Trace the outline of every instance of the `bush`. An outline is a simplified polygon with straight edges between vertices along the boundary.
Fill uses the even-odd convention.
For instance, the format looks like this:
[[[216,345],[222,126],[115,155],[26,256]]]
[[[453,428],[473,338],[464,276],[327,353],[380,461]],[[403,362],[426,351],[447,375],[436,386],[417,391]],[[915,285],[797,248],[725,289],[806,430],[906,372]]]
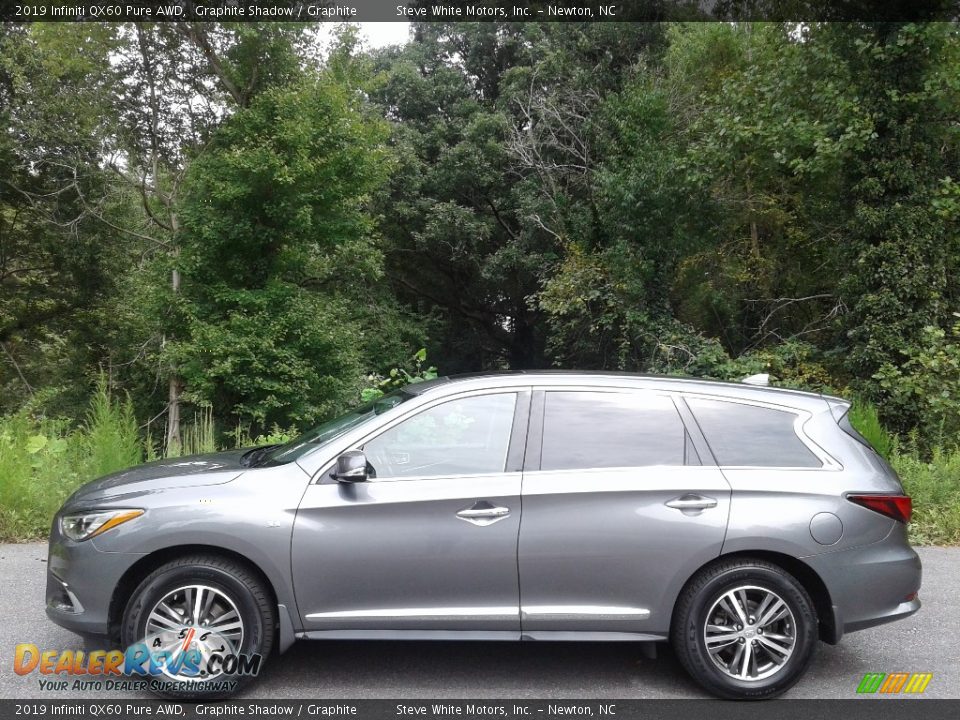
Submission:
[[[421,348],[411,359],[411,368],[396,367],[391,369],[386,376],[376,373],[368,375],[366,379],[367,386],[361,390],[361,399],[363,403],[371,402],[388,393],[407,385],[438,378],[437,368],[433,366],[426,366],[427,352],[425,348]]]
[[[86,421],[80,428],[71,429],[66,421],[32,417],[27,411],[0,418],[0,540],[25,540],[46,536],[56,510],[75,489],[89,480],[140,463],[142,456],[137,427],[129,401],[120,402],[110,397],[102,381],[91,402]]]
[[[873,377],[882,401],[882,416],[890,426],[901,432],[916,431],[917,448],[928,453],[934,446],[955,445],[960,433],[960,325],[955,325],[949,333],[940,328],[930,326],[924,329],[919,346],[906,349],[907,360],[901,364],[885,363]]]

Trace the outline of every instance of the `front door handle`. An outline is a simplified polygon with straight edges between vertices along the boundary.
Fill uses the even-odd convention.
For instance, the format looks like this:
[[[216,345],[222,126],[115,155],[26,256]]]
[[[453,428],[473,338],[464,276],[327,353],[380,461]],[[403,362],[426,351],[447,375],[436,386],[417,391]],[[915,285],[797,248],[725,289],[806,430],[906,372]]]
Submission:
[[[716,499],[698,494],[686,494],[666,502],[665,505],[671,508],[680,510],[685,513],[696,513],[707,509],[716,507],[718,503]]]
[[[476,501],[472,506],[462,509],[455,514],[458,518],[479,526],[486,526],[494,523],[509,516],[511,510],[506,507],[493,505],[486,500]]]

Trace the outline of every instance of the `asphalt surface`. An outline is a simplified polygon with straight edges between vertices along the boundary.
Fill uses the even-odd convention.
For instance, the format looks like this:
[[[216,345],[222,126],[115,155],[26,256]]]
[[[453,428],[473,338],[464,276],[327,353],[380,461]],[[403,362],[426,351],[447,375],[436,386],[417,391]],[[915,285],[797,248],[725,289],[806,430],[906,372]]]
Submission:
[[[656,660],[643,658],[636,646],[628,643],[369,642],[300,641],[281,657],[273,657],[257,681],[245,689],[239,697],[271,699],[480,698],[550,699],[554,698],[669,699],[707,697],[687,677],[667,646],[661,646]],[[960,548],[920,548],[924,569],[921,612],[908,619],[846,636],[838,647],[820,644],[807,675],[784,697],[791,698],[851,698],[865,672],[931,672],[935,675],[922,697],[960,698]],[[0,545],[0,699],[111,699],[149,697],[145,695],[88,691],[41,692],[37,673],[18,677],[12,670],[15,644],[32,642],[42,649],[100,649],[104,647],[51,624],[43,612],[47,547],[41,544]]]

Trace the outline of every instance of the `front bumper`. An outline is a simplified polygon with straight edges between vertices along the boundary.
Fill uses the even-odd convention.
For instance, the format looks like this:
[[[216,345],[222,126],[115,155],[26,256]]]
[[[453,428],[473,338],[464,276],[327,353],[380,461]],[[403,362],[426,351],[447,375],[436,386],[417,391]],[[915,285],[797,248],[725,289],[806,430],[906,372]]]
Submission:
[[[114,592],[125,572],[144,555],[139,553],[105,552],[97,549],[92,540],[74,542],[60,535],[58,524],[55,520],[50,536],[47,570],[46,597],[46,614],[55,623],[74,632],[86,634],[106,635],[110,632],[109,621],[110,605]]]

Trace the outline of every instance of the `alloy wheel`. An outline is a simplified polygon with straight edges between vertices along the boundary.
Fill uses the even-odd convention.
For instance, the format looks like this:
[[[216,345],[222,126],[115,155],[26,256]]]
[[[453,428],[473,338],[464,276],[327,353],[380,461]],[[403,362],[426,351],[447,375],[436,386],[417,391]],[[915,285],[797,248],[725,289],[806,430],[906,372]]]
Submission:
[[[708,654],[717,668],[726,675],[736,680],[750,682],[768,678],[782,669],[793,654],[797,639],[796,623],[792,610],[780,596],[768,589],[753,585],[743,585],[724,592],[713,604],[707,614],[703,634]]]
[[[163,673],[179,680],[208,680],[214,677],[204,672],[198,675],[185,674],[172,671],[169,667],[178,667],[177,659],[184,653],[193,649],[199,653],[200,667],[204,669],[213,654],[223,655],[238,652],[242,645],[244,637],[244,623],[235,603],[223,590],[200,584],[180,587],[168,593],[154,605],[147,617],[145,636],[151,649],[168,653],[169,660]]]

